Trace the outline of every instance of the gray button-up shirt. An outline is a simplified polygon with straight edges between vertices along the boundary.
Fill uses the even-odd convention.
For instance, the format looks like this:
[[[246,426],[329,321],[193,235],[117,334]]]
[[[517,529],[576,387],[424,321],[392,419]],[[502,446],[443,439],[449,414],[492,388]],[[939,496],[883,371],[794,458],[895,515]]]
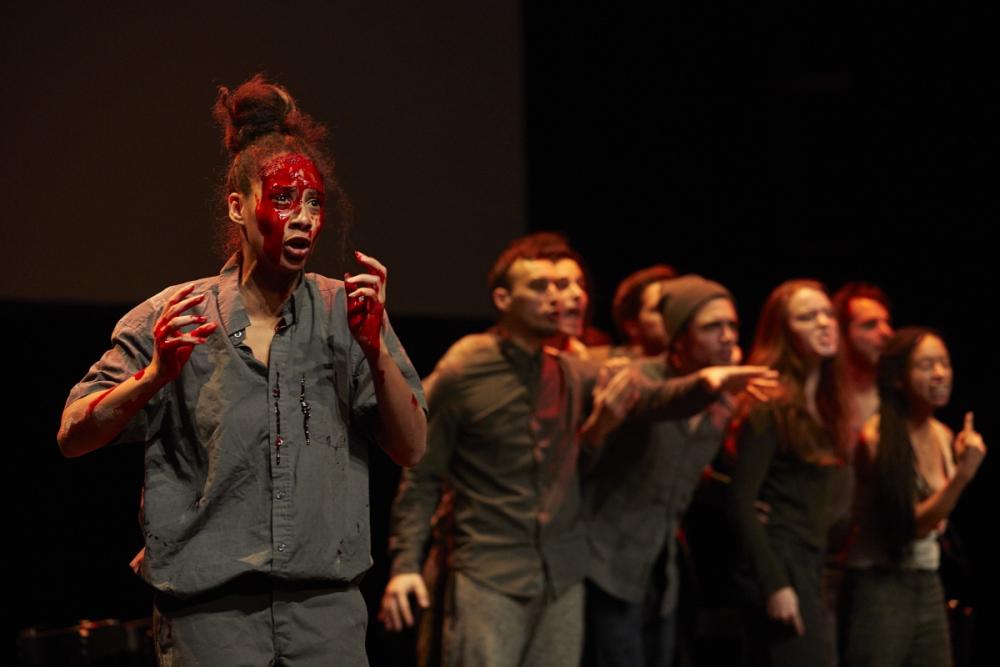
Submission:
[[[404,473],[393,511],[390,545],[393,574],[420,571],[434,513],[446,479],[454,492],[454,569],[505,595],[527,598],[544,594],[559,595],[583,579],[587,572],[587,542],[580,510],[579,465],[582,445],[576,432],[591,409],[591,395],[599,366],[564,354],[530,353],[493,333],[463,338],[442,360],[432,393],[427,454],[419,464]],[[715,398],[695,376],[649,383],[633,415],[641,419],[674,419],[695,414]],[[601,454],[589,452],[590,463]]]
[[[653,422],[635,421],[626,424],[610,437],[603,450],[601,460],[584,480],[584,512],[591,551],[588,578],[609,594],[633,603],[642,601],[650,586],[659,556],[666,547],[666,586],[659,610],[665,615],[673,613],[678,601],[679,577],[674,536],[705,468],[719,451],[723,438],[723,430],[731,411],[723,397],[710,406],[693,431],[686,420]],[[673,376],[662,356],[643,363],[643,371],[657,382]]]
[[[373,443],[371,426],[376,414],[376,399],[368,362],[348,329],[343,282],[307,273],[287,302],[272,342],[268,367],[260,363],[243,342],[250,322],[238,290],[239,268],[234,256],[218,276],[195,281],[195,292],[207,295],[198,312],[219,325],[206,344],[196,347],[178,379],[161,390],[129,423],[115,441],[146,444],[143,527],[147,547],[141,573],[156,589],[183,597],[207,591],[246,573],[264,573],[281,580],[353,582],[370,567],[368,448]],[[152,328],[176,287],[171,287],[138,306],[120,320],[112,335],[112,346],[70,393],[68,403],[118,384],[150,363],[153,351]],[[393,331],[387,326],[385,344],[424,408],[420,381]]]

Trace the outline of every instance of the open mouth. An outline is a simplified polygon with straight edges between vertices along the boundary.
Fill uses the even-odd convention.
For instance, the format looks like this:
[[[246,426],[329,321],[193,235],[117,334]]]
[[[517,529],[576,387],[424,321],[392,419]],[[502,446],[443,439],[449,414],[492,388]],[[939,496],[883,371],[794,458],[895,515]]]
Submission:
[[[311,245],[309,238],[304,236],[296,236],[285,241],[285,246],[296,250],[307,250]]]
[[[311,247],[311,243],[308,237],[302,236],[297,236],[288,239],[283,243],[284,252],[289,256],[295,259],[303,259],[308,255]]]

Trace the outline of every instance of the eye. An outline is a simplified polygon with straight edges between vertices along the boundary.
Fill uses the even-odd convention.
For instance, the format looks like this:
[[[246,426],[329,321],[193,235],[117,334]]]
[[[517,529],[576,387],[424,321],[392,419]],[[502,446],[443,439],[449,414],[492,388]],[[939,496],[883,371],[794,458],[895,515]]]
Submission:
[[[528,282],[528,288],[534,292],[543,293],[547,291],[550,281],[546,279],[538,279]]]

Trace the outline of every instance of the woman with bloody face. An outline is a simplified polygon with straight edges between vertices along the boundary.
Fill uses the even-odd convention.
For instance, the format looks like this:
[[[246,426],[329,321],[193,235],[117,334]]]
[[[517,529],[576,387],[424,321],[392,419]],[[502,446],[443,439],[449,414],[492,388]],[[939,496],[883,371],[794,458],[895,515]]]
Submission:
[[[848,568],[842,602],[842,664],[890,666],[915,665],[942,666],[952,664],[944,598],[937,572],[940,558],[938,537],[963,491],[974,476],[986,452],[982,437],[974,430],[973,413],[966,413],[964,428],[956,435],[932,415],[949,401],[952,383],[952,370],[947,348],[938,333],[922,327],[907,327],[898,331],[886,344],[878,363],[879,412],[866,422],[855,455],[858,482],[855,506],[856,537],[849,551]]]
[[[744,591],[752,664],[781,665],[826,665],[831,657],[832,642],[823,613],[820,577],[826,549],[828,488],[833,477],[843,471],[846,420],[831,366],[838,347],[838,332],[830,301],[822,285],[812,280],[790,280],[776,288],[763,306],[749,363],[770,366],[781,373],[781,387],[766,402],[745,398],[731,424],[727,447],[737,455],[731,486],[731,513],[746,556],[746,568],[737,574]],[[770,508],[759,517],[758,507]]]
[[[232,91],[222,87],[215,109],[230,157],[225,186],[231,256],[219,275],[165,290],[129,312],[115,327],[111,347],[69,395],[58,438],[63,454],[76,457],[113,442],[142,442],[146,448],[142,522],[145,546],[133,565],[155,591],[154,630],[160,664],[367,664],[364,647],[367,612],[355,583],[370,566],[368,449],[375,441],[400,465],[413,465],[424,453],[426,424],[420,382],[390,326],[384,309],[387,271],[375,258],[354,253],[364,272],[341,281],[303,271],[328,216],[342,226],[349,206],[335,179],[331,161],[318,146],[326,130],[301,111],[286,90],[257,76]]]

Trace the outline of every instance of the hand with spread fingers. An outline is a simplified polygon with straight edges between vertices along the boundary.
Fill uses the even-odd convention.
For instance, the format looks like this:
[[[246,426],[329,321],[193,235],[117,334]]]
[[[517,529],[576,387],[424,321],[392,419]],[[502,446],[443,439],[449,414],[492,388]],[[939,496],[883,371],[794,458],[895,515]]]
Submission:
[[[402,573],[392,577],[388,583],[383,596],[378,616],[386,628],[391,631],[400,631],[415,624],[415,619],[410,603],[409,597],[412,593],[421,610],[429,607],[429,597],[425,583],[421,575],[417,573]]]
[[[354,275],[349,273],[345,274],[345,284],[348,291],[347,296],[348,324],[352,334],[358,342],[368,359],[377,359],[381,349],[381,334],[386,296],[387,268],[377,260],[358,251],[354,251],[356,261],[364,267],[367,272]]]
[[[194,284],[179,288],[172,296],[154,326],[154,353],[149,368],[149,374],[159,383],[166,384],[176,379],[193,352],[195,346],[203,344],[207,341],[206,337],[215,331],[218,326],[214,323],[208,323],[206,317],[189,312],[204,301],[205,294],[190,296],[194,289]],[[194,329],[186,333],[181,328],[195,324],[199,325]]]
[[[599,372],[593,392],[593,408],[587,419],[581,427],[579,433],[584,440],[592,444],[599,444],[624,421],[640,398],[639,379],[640,370],[627,359],[611,359],[603,364]]]

